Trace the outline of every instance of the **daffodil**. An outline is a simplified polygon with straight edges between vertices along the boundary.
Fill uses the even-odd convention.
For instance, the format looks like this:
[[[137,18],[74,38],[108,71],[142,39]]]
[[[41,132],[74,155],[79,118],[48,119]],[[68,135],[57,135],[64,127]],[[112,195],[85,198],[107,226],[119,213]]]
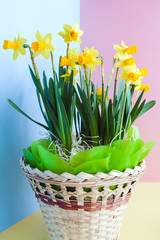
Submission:
[[[69,68],[67,69],[67,73],[60,76],[63,78],[67,78],[66,79],[67,84],[70,80],[71,73],[71,69]],[[74,85],[76,81],[75,78],[76,74],[77,75],[79,71],[75,69],[73,72],[73,83]]]
[[[60,66],[70,66],[74,71],[76,64],[77,60],[78,62],[79,51],[78,49],[78,52],[76,48],[72,49],[69,48],[69,50],[68,59],[67,56],[61,57]]]
[[[75,23],[73,26],[67,25],[69,24],[64,24],[63,27],[64,31],[57,33],[64,38],[64,42],[67,43],[69,43],[73,41],[80,44],[81,43],[81,39],[80,38],[83,34],[84,32],[83,31],[79,29],[79,23]]]
[[[54,51],[55,49],[52,45],[51,43],[52,39],[52,35],[53,34],[49,33],[43,38],[39,31],[36,32],[36,37],[37,41],[36,42],[32,42],[31,49],[34,50],[34,57],[35,57],[41,54],[44,58],[49,59],[50,53],[50,51]]]
[[[140,82],[144,75],[145,77],[148,74],[147,69],[144,68],[140,70],[137,68],[135,64],[132,65],[128,66],[122,68],[122,74],[119,75],[120,78],[126,80],[128,86],[129,86],[131,82],[136,83]]]
[[[23,44],[27,42],[27,39],[23,38],[20,38],[20,34],[18,32],[18,37],[16,37],[18,38],[14,37],[14,41],[13,42],[8,40],[4,40],[4,42],[3,49],[7,50],[10,49],[14,49],[13,56],[13,60],[16,60],[20,52],[21,55],[25,55],[26,51],[23,46]]]
[[[114,58],[117,59],[117,58],[121,60],[121,59],[123,60],[125,56],[127,59],[128,55],[131,57],[130,53],[131,54],[133,54],[137,52],[137,46],[134,45],[129,47],[125,45],[123,41],[121,41],[121,46],[119,45],[114,45],[114,49],[118,52],[114,55]]]
[[[121,58],[121,61],[120,61],[116,63],[116,67],[120,68],[121,67],[129,66],[135,64],[135,60],[132,56],[131,58],[129,54],[128,56],[124,57]]]
[[[95,71],[96,71],[95,65],[100,65],[102,61],[101,60],[97,58],[99,53],[98,51],[93,48],[95,47],[93,47],[90,49],[86,47],[85,46],[83,53],[79,55],[78,60],[78,64],[81,66],[92,69]]]
[[[98,101],[102,101],[102,88],[98,88],[97,90],[96,88],[97,95],[97,99]],[[107,98],[108,102],[110,100],[108,96]],[[106,93],[106,89],[104,92],[104,95]],[[92,91],[91,94],[94,94]],[[105,95],[104,96],[105,99]]]
[[[148,92],[150,88],[150,85],[138,84],[138,86],[137,84],[135,88],[138,92],[139,90],[143,91],[144,89],[144,92]]]

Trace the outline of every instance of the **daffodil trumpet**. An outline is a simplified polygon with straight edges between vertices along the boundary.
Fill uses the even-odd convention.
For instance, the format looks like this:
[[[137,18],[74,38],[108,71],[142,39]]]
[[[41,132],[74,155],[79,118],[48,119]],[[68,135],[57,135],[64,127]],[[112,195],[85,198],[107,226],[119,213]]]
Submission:
[[[4,40],[3,50],[4,48],[4,50],[13,49],[13,60],[15,60],[18,58],[19,52],[21,55],[25,55],[26,53],[25,48],[24,50],[23,44],[27,42],[27,39],[23,38],[20,38],[20,34],[18,32],[18,37],[16,37],[18,38],[14,37],[14,41]]]

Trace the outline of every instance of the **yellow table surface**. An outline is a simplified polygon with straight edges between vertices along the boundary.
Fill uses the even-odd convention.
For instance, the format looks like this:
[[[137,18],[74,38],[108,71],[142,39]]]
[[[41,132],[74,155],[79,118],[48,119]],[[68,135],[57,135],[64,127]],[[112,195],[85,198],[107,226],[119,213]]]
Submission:
[[[121,230],[120,240],[160,240],[160,183],[139,183],[133,193],[126,211]],[[49,240],[48,233],[47,235],[47,230],[43,221],[40,211],[38,211],[25,219],[6,230],[0,234],[0,240]]]

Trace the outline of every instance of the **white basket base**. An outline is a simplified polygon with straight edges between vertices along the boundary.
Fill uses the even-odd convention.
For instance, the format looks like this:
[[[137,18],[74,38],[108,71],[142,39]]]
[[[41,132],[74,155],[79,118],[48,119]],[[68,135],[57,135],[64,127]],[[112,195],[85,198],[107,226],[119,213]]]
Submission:
[[[119,236],[120,229],[127,204],[119,207],[113,210],[103,210],[99,211],[89,212],[82,210],[67,210],[60,208],[57,206],[50,206],[46,204],[45,205],[40,199],[39,202],[43,217],[47,227],[51,239],[56,240],[118,240]]]

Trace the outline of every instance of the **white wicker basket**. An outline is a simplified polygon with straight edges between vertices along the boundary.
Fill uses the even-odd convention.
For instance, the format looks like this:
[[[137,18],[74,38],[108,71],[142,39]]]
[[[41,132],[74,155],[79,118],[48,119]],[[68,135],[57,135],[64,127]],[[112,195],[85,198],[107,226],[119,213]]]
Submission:
[[[37,169],[33,169],[25,163],[23,157],[20,162],[21,167],[28,178],[31,186],[34,191],[39,203],[42,213],[50,235],[51,239],[56,240],[98,240],[117,240],[119,237],[120,229],[127,204],[132,192],[135,187],[137,182],[143,173],[145,168],[145,163],[144,161],[133,169],[127,169],[123,172],[112,170],[109,174],[99,173],[93,175],[82,172],[77,175],[76,176],[68,173],[64,173],[60,175],[55,174],[49,171],[42,172]],[[116,186],[113,190],[109,187]]]

